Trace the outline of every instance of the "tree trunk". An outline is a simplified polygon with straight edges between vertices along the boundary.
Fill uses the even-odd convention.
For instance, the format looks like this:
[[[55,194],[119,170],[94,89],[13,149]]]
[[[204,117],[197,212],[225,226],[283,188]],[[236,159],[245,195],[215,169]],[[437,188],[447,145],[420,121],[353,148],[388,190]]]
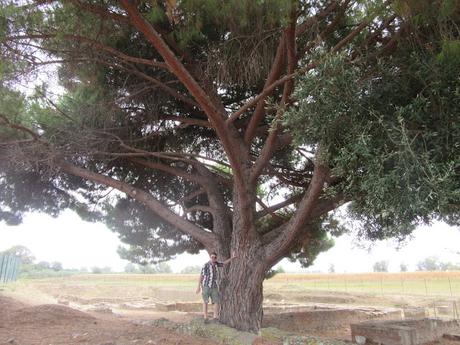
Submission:
[[[266,267],[263,259],[263,250],[252,248],[231,262],[230,267],[226,275],[222,279],[220,286],[220,290],[222,298],[220,310],[220,321],[229,326],[239,330],[257,333],[261,327],[263,314],[262,306],[263,298],[263,281],[265,277]]]

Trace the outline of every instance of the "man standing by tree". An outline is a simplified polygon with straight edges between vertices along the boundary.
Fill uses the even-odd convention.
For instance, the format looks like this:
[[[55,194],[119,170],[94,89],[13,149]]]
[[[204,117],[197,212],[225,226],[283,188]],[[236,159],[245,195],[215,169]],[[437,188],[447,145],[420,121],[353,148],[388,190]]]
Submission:
[[[213,319],[218,321],[219,315],[219,310],[220,296],[217,283],[218,277],[218,272],[217,268],[222,267],[226,264],[233,260],[236,256],[232,252],[232,256],[228,259],[222,262],[217,262],[217,253],[212,252],[210,256],[210,260],[202,267],[200,275],[196,292],[197,294],[202,290],[203,304],[203,313],[205,322],[209,321],[208,320],[208,308],[209,298],[211,298],[211,302],[214,306],[214,312]]]

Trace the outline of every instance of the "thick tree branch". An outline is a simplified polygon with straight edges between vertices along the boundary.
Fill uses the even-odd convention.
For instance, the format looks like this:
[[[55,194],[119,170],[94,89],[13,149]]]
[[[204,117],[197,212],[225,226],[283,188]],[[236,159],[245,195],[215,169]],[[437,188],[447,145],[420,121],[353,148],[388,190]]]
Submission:
[[[278,110],[273,123],[273,127],[269,132],[268,137],[259,157],[256,162],[251,172],[250,181],[251,183],[255,183],[272,156],[276,148],[277,137],[281,129],[280,119],[284,112],[285,106],[289,103],[289,99],[294,89],[294,79],[289,79],[284,85],[283,94],[280,107]],[[297,66],[295,34],[296,32],[296,21],[297,17],[294,12],[291,17],[291,22],[289,26],[286,30],[286,41],[285,39],[287,58],[287,75],[293,74]]]
[[[107,176],[84,169],[65,161],[61,158],[54,161],[63,171],[82,178],[114,188],[125,193],[138,201],[143,203],[159,216],[185,233],[188,234],[207,248],[215,248],[215,237],[210,233],[205,231],[194,224],[183,219],[170,210],[146,192],[140,189],[123,182]],[[49,144],[45,142],[33,131],[21,125],[15,124],[8,120],[6,116],[0,114],[0,118],[4,125],[28,134],[36,140],[49,146]]]
[[[132,152],[117,152],[97,151],[89,152],[89,154],[95,154],[112,156],[117,157],[148,157],[148,156],[171,160],[176,161],[181,161],[189,164],[194,165],[198,163],[196,159],[201,159],[207,161],[214,162],[220,164],[224,166],[229,166],[224,162],[223,162],[200,155],[184,153],[174,152],[161,152],[155,151],[155,152],[138,149],[126,144],[123,140],[117,136],[107,132],[101,131],[97,131],[98,133],[111,136],[117,139],[120,144],[120,146]],[[220,181],[228,185],[232,185],[233,183],[231,179],[223,176],[218,175],[217,172],[214,172],[216,177],[218,176]],[[215,169],[215,165],[207,163],[199,162],[204,166]]]
[[[268,258],[268,261],[276,261],[279,255],[283,255],[295,239],[297,234],[303,229],[310,219],[314,209],[322,192],[324,184],[329,175],[329,169],[325,166],[318,163],[315,167],[313,177],[307,190],[307,191],[299,204],[297,212],[290,220],[283,231],[268,245],[266,250]]]
[[[279,119],[282,115],[289,96],[292,92],[293,88],[293,81],[290,77],[285,83],[281,105],[277,112],[274,121],[274,128],[269,133],[269,135],[262,151],[252,170],[250,179],[251,183],[255,183],[256,179],[260,176],[264,168],[268,163],[276,149],[276,138],[281,128],[280,126]],[[370,16],[367,20],[363,21],[360,25],[332,48],[331,53],[336,53],[343,47],[354,39],[376,16]],[[292,31],[288,31],[287,39],[286,42],[291,44],[291,48],[287,47],[288,57],[288,72],[287,76],[296,74],[294,61],[296,61],[292,46],[295,42],[295,28],[293,34]],[[342,13],[348,4],[346,0]]]
[[[211,214],[214,215],[215,211],[212,207],[203,205],[193,205],[193,206],[186,208],[184,208],[187,213],[198,211],[206,212]]]
[[[266,88],[277,80],[281,74],[281,72],[286,60],[285,56],[287,56],[287,64],[288,62],[287,74],[292,74],[295,70],[297,61],[296,54],[296,28],[297,14],[295,10],[293,10],[291,16],[291,21],[280,40],[276,55],[269,75],[263,87]],[[264,117],[265,113],[265,105],[264,100],[271,94],[269,93],[260,99],[258,102],[245,133],[245,142],[249,145],[256,134],[257,128]],[[285,83],[283,93],[290,95],[292,92],[294,83],[292,78]],[[287,99],[286,95],[283,95],[284,99]]]
[[[34,141],[37,141],[47,145],[48,144],[44,141],[43,141],[39,134],[24,126],[16,123],[11,122],[5,114],[0,113],[0,125],[8,127],[12,129],[14,129],[27,134],[32,137]]]
[[[205,190],[202,188],[199,189],[181,198],[176,202],[179,204],[184,204],[184,203],[189,201],[200,195],[205,193]]]
[[[260,100],[268,95],[277,87],[283,84],[301,74],[307,72],[312,69],[318,65],[316,63],[312,63],[300,69],[294,73],[287,75],[279,79],[271,84],[267,87],[263,89],[261,93],[247,101],[246,103],[230,116],[227,120],[228,123],[232,123],[236,120],[250,108],[257,104]]]
[[[160,170],[175,176],[181,177],[190,181],[195,182],[205,187],[207,180],[198,175],[188,173],[180,169],[164,164],[158,162],[154,162],[143,159],[135,158],[129,158],[130,161],[148,168],[153,169]]]
[[[160,35],[142,16],[139,12],[136,5],[131,0],[120,0],[121,4],[128,14],[132,25],[138,29],[146,38],[163,58],[172,73],[174,73],[195,99],[208,117],[222,144],[231,164],[234,176],[235,188],[240,192],[236,194],[241,213],[242,227],[247,230],[252,229],[253,211],[254,205],[250,196],[244,191],[248,191],[248,180],[246,164],[249,160],[248,154],[249,150],[245,147],[244,142],[232,124],[225,121],[226,115],[219,111],[212,100],[184,66],[174,54]]]
[[[291,15],[291,21],[286,31],[286,41],[287,69],[287,75],[291,74],[295,72],[297,65],[297,61],[296,34],[296,28],[297,14],[295,10]],[[294,78],[286,82],[283,91],[282,104],[289,104],[289,99],[293,91],[294,87]]]
[[[63,171],[90,181],[114,188],[128,195],[139,202],[143,203],[150,209],[163,219],[183,232],[189,235],[202,244],[207,248],[214,248],[217,240],[213,234],[204,230],[192,223],[184,219],[173,212],[168,208],[162,204],[148,193],[138,188],[132,186],[124,182],[115,179],[77,166],[63,160],[57,160],[56,163]]]
[[[105,63],[107,62],[99,61],[101,62],[115,67],[126,71],[146,80],[150,82],[154,85],[161,89],[171,96],[193,107],[198,107],[197,103],[188,97],[182,94],[176,90],[168,86],[162,82],[136,69],[134,66],[129,68],[120,65],[116,65]]]
[[[212,128],[212,127],[209,121],[191,118],[187,118],[173,115],[158,115],[158,118],[161,119],[175,121],[188,125],[192,125],[201,127]]]
[[[280,220],[285,220],[285,218],[280,215],[279,215],[274,212],[264,203],[262,199],[258,198],[256,199],[257,203],[262,207],[265,214],[270,214],[271,216]],[[256,219],[259,218],[258,215],[260,213],[259,211],[256,215]]]
[[[202,163],[196,160],[190,159],[187,160],[188,163],[194,166],[198,174],[191,174],[179,169],[157,162],[153,162],[134,158],[130,158],[131,161],[153,169],[164,171],[173,175],[182,177],[189,180],[200,184],[206,192],[210,206],[208,212],[212,213],[214,221],[213,232],[221,236],[226,236],[230,239],[231,232],[229,212],[222,195],[217,182],[221,177],[214,174]]]
[[[232,123],[236,120],[242,115],[250,108],[257,104],[260,100],[265,98],[277,87],[283,84],[294,77],[298,74],[294,74],[292,75],[287,75],[279,79],[263,89],[261,93],[249,100],[241,107],[235,112],[227,119],[227,123]]]
[[[209,204],[213,210],[213,232],[219,237],[221,241],[230,241],[232,232],[230,212],[225,202],[222,191],[220,190],[218,182],[222,177],[217,175],[209,170],[205,165],[197,161],[194,165],[195,168],[203,179],[208,182],[203,187],[206,191]],[[231,182],[229,186],[232,186]]]
[[[229,133],[232,129],[224,122],[224,115],[216,109],[213,102],[184,66],[177,58],[156,30],[142,17],[134,3],[129,0],[120,0],[121,4],[128,14],[132,25],[145,35],[147,39],[155,48],[162,57],[170,69],[189,91],[209,118],[211,123],[219,136],[228,155],[231,163],[235,171],[237,177],[242,166],[241,150],[236,149],[241,144],[236,141],[236,135],[232,137]],[[243,182],[241,177],[241,184]]]
[[[267,214],[271,214],[285,207],[295,203],[296,202],[301,200],[302,199],[302,195],[298,194],[300,195],[295,195],[277,204],[270,206],[265,209],[258,212],[256,216],[257,218],[261,218],[267,215]]]
[[[319,199],[311,213],[310,218],[315,219],[324,215],[331,211],[336,209],[350,200],[345,199],[345,197],[342,193],[338,193],[337,195],[329,199]],[[280,236],[287,229],[288,223],[287,222],[267,233],[263,237],[263,242],[268,246]],[[281,259],[286,253],[279,253]]]
[[[285,59],[285,53],[286,47],[285,42],[286,34],[283,34],[281,38],[278,46],[273,64],[268,77],[264,85],[264,89],[273,83],[280,77],[284,63]],[[270,94],[273,90],[269,93],[268,93],[259,99],[258,103],[247,127],[244,138],[245,142],[249,145],[255,135],[258,126],[265,114],[265,100]]]
[[[260,154],[251,171],[250,180],[251,184],[255,184],[258,178],[262,173],[263,169],[264,169],[275,152],[276,146],[277,137],[280,130],[280,125],[279,121],[281,117],[284,112],[284,103],[283,106],[278,110],[274,120],[273,121],[273,127],[269,133],[268,137],[262,150]]]

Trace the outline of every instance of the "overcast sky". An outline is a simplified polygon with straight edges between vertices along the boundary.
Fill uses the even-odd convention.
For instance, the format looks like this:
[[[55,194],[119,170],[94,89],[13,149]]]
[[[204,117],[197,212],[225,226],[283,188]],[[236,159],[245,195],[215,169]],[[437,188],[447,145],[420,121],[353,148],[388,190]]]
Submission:
[[[116,235],[102,224],[84,222],[74,212],[67,211],[57,218],[53,218],[47,215],[34,213],[26,216],[23,223],[19,226],[8,226],[0,222],[0,251],[7,249],[15,245],[23,245],[30,249],[38,261],[60,261],[65,268],[90,268],[95,266],[102,267],[109,266],[114,271],[122,271],[128,262],[120,259],[117,253],[117,248],[121,243]],[[444,262],[460,263],[460,229],[441,223],[437,223],[429,227],[420,227],[414,233],[413,239],[397,251],[397,244],[393,241],[376,242],[370,251],[359,247],[352,236],[346,235],[336,239],[336,245],[326,253],[321,253],[312,267],[307,270],[327,272],[330,265],[334,265],[336,273],[371,272],[375,261],[386,260],[390,261],[389,270],[395,272],[399,271],[401,262],[407,264],[410,270],[415,270],[418,262],[429,256],[437,256]],[[174,272],[179,272],[185,267],[191,265],[201,265],[208,260],[207,254],[203,252],[198,255],[193,255],[184,254],[169,262]],[[301,271],[300,265],[282,261],[281,264],[286,271]]]

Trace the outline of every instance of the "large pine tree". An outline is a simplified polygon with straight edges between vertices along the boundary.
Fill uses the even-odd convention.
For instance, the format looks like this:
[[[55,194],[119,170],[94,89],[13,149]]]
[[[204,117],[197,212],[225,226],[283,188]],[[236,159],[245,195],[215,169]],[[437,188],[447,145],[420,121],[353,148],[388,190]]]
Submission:
[[[416,224],[440,218],[458,224],[459,179],[459,82],[460,58],[458,1],[380,0],[155,0],[147,1],[113,0],[19,1],[1,0],[0,17],[1,80],[0,91],[0,217],[10,223],[20,223],[22,213],[37,209],[54,215],[67,208],[75,209],[83,218],[107,222],[130,246],[123,254],[135,262],[164,261],[182,252],[217,251],[222,259],[237,255],[221,277],[222,300],[220,321],[242,330],[259,331],[262,319],[262,283],[269,269],[286,256],[308,266],[318,253],[332,245],[328,235],[341,233],[332,211],[350,201],[349,215],[357,219],[363,236],[374,239],[409,235]],[[35,79],[47,73],[48,83],[40,83]]]

